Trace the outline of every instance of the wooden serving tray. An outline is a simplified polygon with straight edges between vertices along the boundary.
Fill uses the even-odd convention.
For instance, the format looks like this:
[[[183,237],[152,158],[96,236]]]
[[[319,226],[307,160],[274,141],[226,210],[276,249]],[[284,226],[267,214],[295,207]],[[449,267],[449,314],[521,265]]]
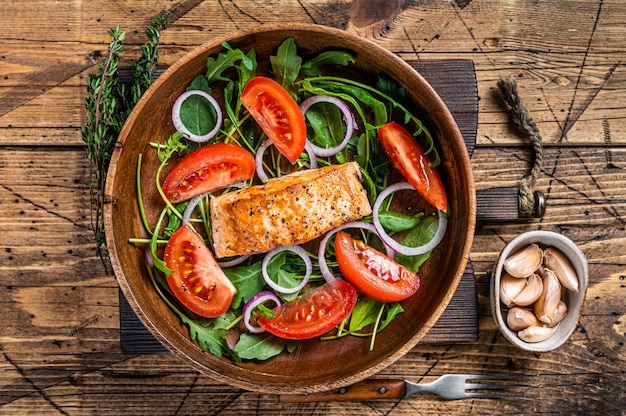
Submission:
[[[475,148],[478,117],[478,98],[476,77],[472,60],[445,60],[407,61],[431,84],[446,104],[455,118],[463,136],[470,156]],[[469,262],[455,294],[442,316],[421,342],[430,343],[472,342],[478,341],[478,308],[475,275]],[[133,354],[167,353],[167,349],[155,339],[138,318],[121,292],[119,296],[120,310],[120,332],[122,353]]]

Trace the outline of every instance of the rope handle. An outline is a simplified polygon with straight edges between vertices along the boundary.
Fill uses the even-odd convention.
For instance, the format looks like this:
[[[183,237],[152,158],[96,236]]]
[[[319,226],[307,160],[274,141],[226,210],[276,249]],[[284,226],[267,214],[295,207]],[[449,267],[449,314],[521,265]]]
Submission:
[[[525,131],[528,135],[533,145],[534,155],[534,162],[530,173],[521,180],[519,190],[519,203],[520,213],[524,215],[539,218],[544,215],[546,207],[546,201],[544,193],[540,191],[533,191],[534,186],[541,169],[544,155],[542,138],[535,123],[521,99],[518,93],[517,84],[516,80],[511,76],[500,78],[497,84],[505,101],[509,105],[512,120],[515,125]]]

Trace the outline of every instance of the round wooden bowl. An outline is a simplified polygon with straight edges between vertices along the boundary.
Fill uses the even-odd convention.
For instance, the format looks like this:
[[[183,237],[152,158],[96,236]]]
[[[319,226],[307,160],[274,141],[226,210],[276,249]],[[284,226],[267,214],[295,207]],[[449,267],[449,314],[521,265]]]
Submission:
[[[165,71],[148,90],[134,109],[121,133],[111,161],[106,188],[105,224],[107,241],[113,267],[123,293],[140,319],[156,338],[174,354],[208,376],[243,389],[272,393],[314,392],[344,386],[372,375],[393,363],[414,347],[434,325],[450,301],[464,272],[473,240],[475,221],[475,191],[469,156],[460,132],[448,109],[430,85],[402,59],[371,42],[338,29],[302,24],[280,24],[255,27],[213,39],[190,52]],[[142,182],[144,202],[148,217],[154,222],[163,205],[153,185],[158,162],[154,149],[149,146],[149,141],[162,141],[175,131],[170,118],[172,104],[198,74],[205,72],[207,58],[220,52],[225,41],[235,48],[247,50],[254,47],[259,61],[258,72],[269,74],[269,56],[276,53],[277,46],[288,37],[295,38],[300,56],[312,55],[326,49],[341,49],[351,51],[356,57],[355,67],[337,74],[373,83],[377,74],[386,73],[406,89],[414,112],[426,123],[436,140],[442,156],[442,164],[438,168],[446,189],[451,214],[445,238],[420,270],[422,286],[418,293],[402,304],[405,311],[377,336],[375,350],[369,351],[369,338],[347,337],[333,341],[308,340],[301,343],[295,352],[283,354],[263,362],[247,361],[236,363],[225,357],[219,358],[202,350],[189,337],[188,330],[157,294],[150,281],[145,266],[147,248],[128,242],[129,238],[145,236],[138,210],[135,180],[138,154],[143,153]]]

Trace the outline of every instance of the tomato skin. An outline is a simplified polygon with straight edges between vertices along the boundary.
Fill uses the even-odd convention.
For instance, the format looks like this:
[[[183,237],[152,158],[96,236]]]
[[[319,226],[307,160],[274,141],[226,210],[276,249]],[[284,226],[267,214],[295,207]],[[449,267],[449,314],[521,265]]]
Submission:
[[[241,96],[242,103],[276,147],[291,163],[295,163],[303,151],[306,143],[306,127],[304,117],[300,108],[292,96],[278,83],[267,77],[258,76],[251,79],[245,86]]]
[[[356,240],[343,231],[339,231],[335,238],[335,251],[339,268],[345,278],[355,287],[358,292],[381,302],[398,302],[406,299],[416,293],[421,284],[420,277],[384,254],[370,247],[360,240]]]
[[[255,164],[254,155],[239,145],[228,143],[213,143],[199,148],[186,155],[176,163],[164,181],[162,187],[167,198],[173,203],[178,203],[190,199],[195,196],[224,187],[236,182],[251,179],[255,173]]]
[[[424,151],[411,134],[403,126],[391,121],[378,129],[378,134],[381,145],[395,167],[403,176],[420,194],[424,198],[432,205],[443,212],[447,212],[447,199],[444,187],[436,169],[431,166],[431,161]]]
[[[183,225],[172,236],[165,247],[164,260],[168,268],[175,272],[167,276],[167,281],[170,288],[179,301],[187,308],[198,315],[209,318],[214,318],[220,316],[228,310],[237,289],[223,272],[200,236],[187,225]]]
[[[257,322],[270,333],[281,338],[297,340],[314,338],[323,335],[341,323],[349,314],[355,306],[357,299],[357,294],[353,286],[342,279],[336,279],[299,296],[297,299],[282,304],[274,309],[274,318],[268,318],[260,315]]]

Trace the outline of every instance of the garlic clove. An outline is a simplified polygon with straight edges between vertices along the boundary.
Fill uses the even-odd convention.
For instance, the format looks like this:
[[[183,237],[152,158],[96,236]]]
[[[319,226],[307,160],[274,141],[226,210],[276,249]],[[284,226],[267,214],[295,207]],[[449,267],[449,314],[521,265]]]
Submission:
[[[506,273],[503,273],[500,280],[500,298],[501,302],[507,306],[511,306],[512,304],[511,300],[517,295],[525,288],[526,284],[526,280],[513,277]]]
[[[526,342],[533,343],[544,341],[552,336],[556,330],[556,326],[551,328],[546,326],[530,326],[523,330],[518,332],[518,337]]]
[[[560,302],[556,309],[555,316],[553,317],[552,322],[547,326],[552,327],[553,327],[559,323],[564,319],[567,314],[567,306],[564,301],[560,301]]]
[[[558,307],[561,301],[561,285],[555,273],[551,269],[546,269],[543,276],[543,288],[541,296],[537,300],[534,306],[534,311],[539,320],[547,324],[551,324],[555,319]]]
[[[540,322],[532,311],[528,309],[519,307],[514,307],[508,310],[507,317],[507,324],[510,329],[514,331],[519,331],[527,328],[530,326],[541,326],[541,322]]]
[[[559,250],[551,247],[545,250],[544,257],[544,263],[546,267],[554,271],[559,280],[564,287],[577,293],[579,290],[579,282],[577,274],[568,258]]]
[[[536,273],[534,273],[525,280],[526,283],[524,289],[521,291],[511,299],[511,303],[518,306],[526,306],[530,305],[536,301],[540,298],[544,289],[544,285],[541,277]]]
[[[543,255],[543,250],[535,242],[514,253],[505,260],[503,266],[507,273],[514,277],[523,278],[530,276],[539,268],[542,263]]]

